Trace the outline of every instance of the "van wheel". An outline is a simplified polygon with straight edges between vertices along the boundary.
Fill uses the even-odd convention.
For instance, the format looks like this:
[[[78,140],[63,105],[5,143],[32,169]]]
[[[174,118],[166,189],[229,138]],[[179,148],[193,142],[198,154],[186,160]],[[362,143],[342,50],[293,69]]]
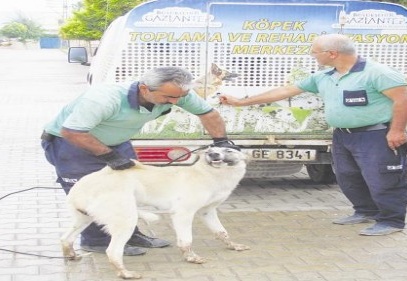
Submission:
[[[311,180],[315,182],[316,183],[331,184],[336,182],[336,180],[332,165],[328,164],[306,164],[306,169]]]

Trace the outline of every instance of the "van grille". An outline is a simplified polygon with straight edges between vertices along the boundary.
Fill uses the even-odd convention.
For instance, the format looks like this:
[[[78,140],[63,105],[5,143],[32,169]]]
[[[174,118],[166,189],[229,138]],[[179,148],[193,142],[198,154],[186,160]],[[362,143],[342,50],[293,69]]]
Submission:
[[[225,82],[225,86],[250,87],[276,87],[286,85],[288,81],[288,77],[291,73],[292,69],[300,68],[308,72],[316,72],[318,69],[315,59],[308,55],[295,56],[285,55],[263,55],[259,56],[249,55],[234,55],[230,54],[231,46],[227,43],[213,43],[212,49],[208,54],[207,60],[209,64],[213,62],[225,69],[231,72],[240,74],[237,78],[232,81]],[[122,51],[121,62],[116,69],[115,80],[119,82],[131,79],[137,79],[144,73],[146,69],[163,66],[176,66],[186,68],[197,78],[203,76],[209,66],[204,65],[206,53],[206,44],[202,43],[144,43],[132,42],[127,44],[127,48]],[[369,57],[395,68],[407,75],[407,44],[373,44],[356,44],[359,54],[364,57]]]

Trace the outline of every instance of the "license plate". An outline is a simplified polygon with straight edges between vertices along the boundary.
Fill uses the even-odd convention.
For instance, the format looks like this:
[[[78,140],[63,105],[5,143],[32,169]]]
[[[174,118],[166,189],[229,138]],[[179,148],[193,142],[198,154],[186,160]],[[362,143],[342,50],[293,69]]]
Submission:
[[[274,160],[295,161],[310,161],[316,159],[316,150],[302,149],[250,149],[250,154],[254,160]]]

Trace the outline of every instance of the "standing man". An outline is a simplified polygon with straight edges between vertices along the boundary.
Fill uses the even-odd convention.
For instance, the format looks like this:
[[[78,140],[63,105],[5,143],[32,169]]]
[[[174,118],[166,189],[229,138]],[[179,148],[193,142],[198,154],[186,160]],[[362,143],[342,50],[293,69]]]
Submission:
[[[153,120],[169,112],[172,106],[176,105],[199,117],[204,127],[213,138],[215,145],[238,148],[228,141],[226,137],[224,122],[219,113],[195,93],[190,91],[192,87],[192,74],[178,67],[162,67],[148,71],[140,81],[131,83],[92,86],[86,92],[64,107],[54,120],[47,124],[41,137],[46,158],[56,168],[57,180],[67,194],[75,183],[84,176],[101,169],[107,165],[113,169],[120,170],[126,169],[135,165],[131,159],[137,159],[130,141],[131,137],[138,133],[146,122]],[[80,245],[83,250],[97,252],[105,252],[111,237],[101,230],[101,226],[93,223],[82,232]],[[135,231],[125,247],[123,255],[138,255],[147,252],[137,247],[152,248],[169,246],[169,242],[158,238],[149,237],[141,233],[136,226]]]
[[[338,34],[330,34],[317,37],[312,45],[310,55],[314,57],[320,65],[332,67],[313,74],[294,85],[277,88],[245,99],[239,99],[226,95],[220,95],[220,103],[238,106],[242,106],[273,102],[294,96],[304,92],[311,92],[321,96],[325,104],[325,116],[328,124],[334,128],[332,154],[337,181],[344,194],[353,203],[354,215],[336,220],[332,223],[343,225],[365,223],[375,219],[376,224],[361,231],[360,235],[385,235],[404,230],[407,200],[406,155],[407,95],[406,79],[402,74],[387,66],[357,55],[353,43],[348,37]]]

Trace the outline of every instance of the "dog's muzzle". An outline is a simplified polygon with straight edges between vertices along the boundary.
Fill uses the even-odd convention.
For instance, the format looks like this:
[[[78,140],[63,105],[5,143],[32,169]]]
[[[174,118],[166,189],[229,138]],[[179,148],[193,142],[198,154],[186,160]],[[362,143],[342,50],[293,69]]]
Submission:
[[[241,160],[237,155],[237,151],[234,150],[229,148],[219,148],[213,147],[215,148],[210,148],[206,153],[206,159],[209,165],[213,166],[211,167],[219,168],[224,165],[233,166],[237,165]]]
[[[213,167],[219,167],[224,163],[223,159],[224,160],[222,156],[223,156],[222,154],[215,152],[208,152],[206,155],[207,160],[209,164]]]

